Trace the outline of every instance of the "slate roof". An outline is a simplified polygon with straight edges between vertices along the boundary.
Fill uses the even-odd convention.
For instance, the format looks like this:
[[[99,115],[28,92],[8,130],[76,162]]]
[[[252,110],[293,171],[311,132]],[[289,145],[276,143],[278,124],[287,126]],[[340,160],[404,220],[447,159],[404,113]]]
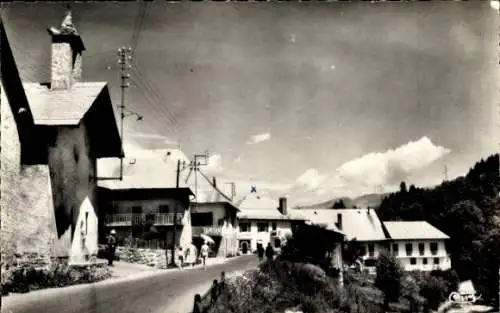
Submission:
[[[387,221],[383,223],[391,238],[396,240],[415,239],[449,239],[449,236],[425,221]]]
[[[257,220],[297,220],[299,221],[307,219],[295,210],[288,209],[287,215],[282,214],[276,209],[269,208],[271,209],[252,209],[242,210],[238,215],[238,219]]]
[[[319,210],[307,209],[303,209],[299,212],[312,222],[321,224],[324,223],[328,224],[331,228],[336,227],[335,224],[337,221],[337,214],[342,214],[342,226],[339,230],[346,235],[348,241],[355,238],[358,241],[375,241],[386,240],[382,224],[376,213],[373,209],[323,209]]]
[[[250,193],[238,201],[239,207],[241,211],[237,216],[241,219],[251,219],[274,220],[305,220],[305,217],[297,210],[289,208],[287,210],[287,215],[283,215],[278,209],[279,205],[279,200],[274,200],[266,196],[255,193]]]
[[[23,83],[25,91],[34,119],[35,124],[40,125],[78,125],[81,120],[89,110],[96,99],[107,85],[107,82],[76,82],[71,89],[65,90],[51,90],[45,86],[38,83]]]
[[[266,210],[271,209],[276,209],[279,205],[278,200],[272,199],[264,195],[257,193],[249,193],[239,200],[238,199],[238,204],[241,210],[257,210],[262,209]]]

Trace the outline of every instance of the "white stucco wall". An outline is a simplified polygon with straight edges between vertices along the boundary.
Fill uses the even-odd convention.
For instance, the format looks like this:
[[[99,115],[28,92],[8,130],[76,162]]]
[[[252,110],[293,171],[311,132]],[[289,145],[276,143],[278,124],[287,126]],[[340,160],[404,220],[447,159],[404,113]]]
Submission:
[[[435,269],[446,270],[451,268],[451,261],[448,254],[444,240],[400,240],[394,241],[391,241],[391,251],[399,261],[405,270],[409,271],[413,270],[430,271]],[[430,245],[432,242],[437,243],[438,248],[435,254],[431,253]],[[405,247],[407,243],[412,245],[412,251],[411,255],[407,255]],[[418,248],[419,243],[424,244],[424,250],[422,256]],[[398,253],[396,254],[393,248],[393,244],[398,246]],[[434,259],[436,259],[440,264],[434,264]],[[415,264],[411,264],[412,259],[414,258]],[[424,264],[426,259],[428,264]]]
[[[274,242],[271,242],[272,223],[276,223],[276,229],[279,237],[281,241],[281,245],[283,245],[288,234],[292,235],[292,227],[290,221],[282,220],[272,221],[274,220],[240,220],[238,226],[238,238],[240,241],[244,240],[248,240],[250,243],[250,247],[252,252],[257,249],[257,244],[260,240],[265,249],[270,241],[274,248]],[[250,223],[250,232],[242,232],[240,228],[240,223]],[[264,232],[258,232],[258,223],[266,223],[268,226],[268,231]],[[241,244],[240,249],[241,251]]]

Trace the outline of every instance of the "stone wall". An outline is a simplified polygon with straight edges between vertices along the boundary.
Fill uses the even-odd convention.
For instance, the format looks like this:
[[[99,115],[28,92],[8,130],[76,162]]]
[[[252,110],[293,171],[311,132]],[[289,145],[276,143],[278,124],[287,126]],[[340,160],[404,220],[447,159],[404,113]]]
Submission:
[[[171,258],[171,250],[167,250],[167,256],[165,250],[157,249],[128,248],[126,247],[117,247],[116,251],[116,255],[119,259],[121,261],[132,263],[141,264],[160,269],[164,269],[167,268],[167,258],[170,264]],[[100,249],[106,249],[103,245]]]
[[[68,89],[71,87],[73,78],[72,67],[72,51],[71,47],[69,43],[52,43],[51,58],[51,89]]]
[[[21,166],[21,151],[17,127],[2,85],[0,104],[1,131],[2,135],[0,140],[1,152],[0,180],[1,234],[0,238],[2,265],[16,261],[16,254],[31,253],[48,256],[53,255],[54,251],[54,244],[57,237],[56,231],[53,201],[49,170],[48,165]]]

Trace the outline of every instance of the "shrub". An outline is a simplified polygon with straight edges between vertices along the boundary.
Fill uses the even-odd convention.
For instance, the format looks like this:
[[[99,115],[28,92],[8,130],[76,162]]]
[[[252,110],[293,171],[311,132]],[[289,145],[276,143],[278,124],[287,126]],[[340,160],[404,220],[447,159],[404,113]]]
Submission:
[[[64,264],[57,263],[48,267],[38,268],[28,264],[21,266],[7,268],[2,270],[2,296],[12,292],[17,293],[24,293],[35,290],[56,287],[62,287],[77,284],[91,283],[103,280],[112,276],[107,268],[101,268],[96,266],[75,268]]]
[[[375,286],[379,289],[384,293],[385,303],[386,307],[388,306],[389,302],[393,302],[397,301],[400,295],[401,285],[402,270],[399,265],[396,259],[390,254],[385,251],[383,251],[380,255],[377,261],[376,268],[376,273]]]

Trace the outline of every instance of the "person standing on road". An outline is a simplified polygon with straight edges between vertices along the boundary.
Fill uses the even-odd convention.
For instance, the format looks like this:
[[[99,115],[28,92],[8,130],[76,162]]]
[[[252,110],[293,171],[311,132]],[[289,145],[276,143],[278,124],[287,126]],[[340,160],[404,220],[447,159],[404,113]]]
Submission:
[[[182,246],[179,246],[177,250],[178,253],[178,257],[179,267],[182,271],[183,270],[184,260],[184,252]]]
[[[260,243],[257,248],[257,252],[260,264],[261,262],[262,264],[264,253],[264,249],[262,245]]]
[[[267,247],[265,251],[266,257],[268,261],[272,261],[274,256],[274,250],[272,246],[271,247],[271,243],[268,243]]]
[[[116,236],[116,232],[113,228],[107,238],[108,266],[113,266],[113,262],[115,257],[116,246],[117,242]]]
[[[201,248],[200,252],[202,259],[203,264],[203,268],[206,269],[206,263],[208,256],[209,248],[206,241],[205,241]]]

